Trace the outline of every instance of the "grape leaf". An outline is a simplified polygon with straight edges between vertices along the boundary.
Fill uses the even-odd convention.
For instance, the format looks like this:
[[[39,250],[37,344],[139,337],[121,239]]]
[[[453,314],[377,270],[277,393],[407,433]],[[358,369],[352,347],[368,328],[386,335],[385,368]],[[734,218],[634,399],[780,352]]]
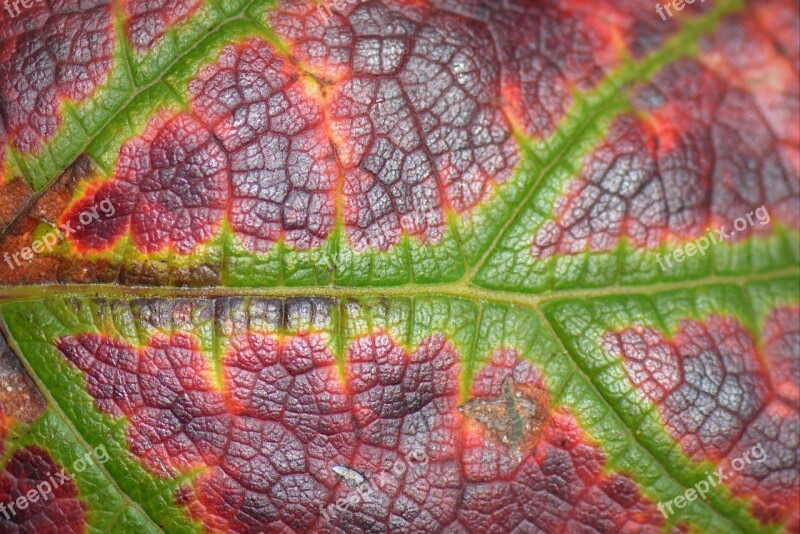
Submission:
[[[52,0],[7,4],[0,25],[0,437],[0,532],[656,532],[673,531],[796,532],[800,526],[800,78],[800,10],[788,0],[698,2],[471,0],[216,0],[156,1]]]

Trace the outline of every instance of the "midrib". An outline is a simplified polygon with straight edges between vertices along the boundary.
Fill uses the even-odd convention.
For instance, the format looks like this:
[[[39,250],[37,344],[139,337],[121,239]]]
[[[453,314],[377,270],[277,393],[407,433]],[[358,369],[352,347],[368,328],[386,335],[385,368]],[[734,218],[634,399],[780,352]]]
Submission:
[[[732,285],[741,286],[751,283],[791,277],[800,277],[800,266],[796,265],[782,269],[758,274],[718,275],[696,279],[646,285],[609,286],[601,288],[583,288],[556,290],[538,294],[528,294],[484,288],[462,282],[435,284],[411,284],[381,287],[309,286],[287,287],[212,287],[206,288],[127,286],[107,284],[79,284],[8,287],[0,287],[0,303],[24,300],[34,300],[74,296],[130,299],[135,298],[220,298],[242,296],[267,298],[324,297],[339,299],[381,297],[407,298],[435,296],[467,299],[515,305],[530,308],[538,308],[547,303],[558,300],[595,298],[607,296],[632,295],[646,295],[683,289],[690,289],[712,285]]]

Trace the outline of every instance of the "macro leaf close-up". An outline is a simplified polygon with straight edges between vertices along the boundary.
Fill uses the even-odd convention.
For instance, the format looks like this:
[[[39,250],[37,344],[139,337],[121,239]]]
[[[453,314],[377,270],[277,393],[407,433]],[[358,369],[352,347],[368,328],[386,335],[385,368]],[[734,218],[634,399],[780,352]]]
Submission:
[[[784,0],[0,0],[0,533],[170,533],[800,533],[800,2]]]

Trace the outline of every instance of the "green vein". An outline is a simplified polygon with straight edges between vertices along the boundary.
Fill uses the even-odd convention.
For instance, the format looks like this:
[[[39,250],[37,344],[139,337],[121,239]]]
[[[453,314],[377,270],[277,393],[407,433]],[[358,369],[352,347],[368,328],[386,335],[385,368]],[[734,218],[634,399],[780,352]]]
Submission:
[[[133,88],[125,103],[110,115],[83,144],[77,151],[76,155],[64,167],[69,167],[80,155],[85,153],[88,148],[107,127],[116,119],[126,112],[133,101],[149,89],[163,82],[163,77],[173,69],[184,58],[213,39],[216,32],[222,27],[230,22],[244,17],[244,13],[255,0],[251,0],[232,15],[225,17],[214,27],[210,29],[207,36],[179,53],[163,68],[160,74],[150,81],[143,85],[136,85],[130,61],[130,50],[125,40],[117,12],[115,13],[113,25],[121,48],[121,54],[125,63],[124,67]],[[58,176],[51,176],[48,181],[34,188],[38,191],[37,197],[44,193]],[[29,160],[35,160],[37,156],[31,157],[22,156],[19,167],[20,173]],[[49,147],[62,136],[62,131],[55,137],[48,142],[45,147]],[[30,184],[34,184],[33,180],[27,176],[22,176]],[[85,128],[79,119],[74,122],[81,128]],[[108,76],[121,66],[115,64]],[[102,90],[106,86],[99,86],[97,90]]]
[[[547,328],[548,332],[558,344],[563,353],[569,356],[570,362],[584,383],[588,385],[595,394],[604,401],[605,406],[609,408],[618,426],[625,429],[629,443],[634,443],[648,454],[668,477],[684,490],[693,487],[695,483],[691,483],[672,473],[664,461],[628,426],[615,406],[603,393],[602,389],[598,387],[592,375],[579,363],[580,361],[566,345],[553,327],[552,323],[547,319],[539,308],[534,311],[542,325]],[[711,509],[722,520],[733,527],[734,525],[724,512],[716,508],[714,504],[702,500],[697,502],[707,508]],[[737,532],[748,532],[752,525],[745,526],[736,524]]]
[[[621,105],[627,103],[627,91],[634,82],[642,82],[654,75],[660,68],[691,52],[697,41],[703,35],[712,33],[723,16],[741,6],[740,0],[733,0],[719,4],[710,14],[703,17],[688,20],[681,31],[671,37],[661,48],[650,55],[644,60],[631,66],[625,66],[615,73],[608,76],[594,91],[580,96],[585,101],[597,101],[586,110],[577,105],[550,138],[564,139],[540,158],[542,169],[524,194],[522,198],[515,202],[516,206],[473,267],[465,275],[466,280],[473,281],[499,244],[515,224],[519,216],[528,207],[539,187],[563,161],[567,153],[576,157],[582,156],[571,154],[571,149],[579,145],[586,133],[591,131],[591,126],[603,117],[614,117],[619,111]],[[562,136],[564,132],[576,129],[576,134],[571,137]],[[536,141],[528,139],[529,146],[535,146]]]
[[[78,430],[51,393],[41,380],[35,370],[30,364],[14,338],[8,334],[9,330],[4,318],[0,315],[0,328],[5,335],[9,344],[17,355],[36,386],[47,401],[48,405],[75,437],[79,444],[87,451],[93,450],[85,437]],[[147,518],[157,532],[165,532],[143,507],[128,495],[120,486],[116,480],[101,462],[95,462],[96,466],[121,497],[132,507],[140,512],[143,517]]]

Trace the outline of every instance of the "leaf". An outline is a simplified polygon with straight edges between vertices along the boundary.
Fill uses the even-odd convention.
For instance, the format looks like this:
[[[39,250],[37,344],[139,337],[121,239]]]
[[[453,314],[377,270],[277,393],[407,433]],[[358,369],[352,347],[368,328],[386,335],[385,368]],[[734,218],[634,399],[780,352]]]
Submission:
[[[659,5],[641,1],[499,2],[440,0],[131,2],[73,1],[9,4],[0,25],[0,406],[0,531],[241,532],[517,532],[798,531],[800,488],[800,82],[798,5],[780,0]]]

